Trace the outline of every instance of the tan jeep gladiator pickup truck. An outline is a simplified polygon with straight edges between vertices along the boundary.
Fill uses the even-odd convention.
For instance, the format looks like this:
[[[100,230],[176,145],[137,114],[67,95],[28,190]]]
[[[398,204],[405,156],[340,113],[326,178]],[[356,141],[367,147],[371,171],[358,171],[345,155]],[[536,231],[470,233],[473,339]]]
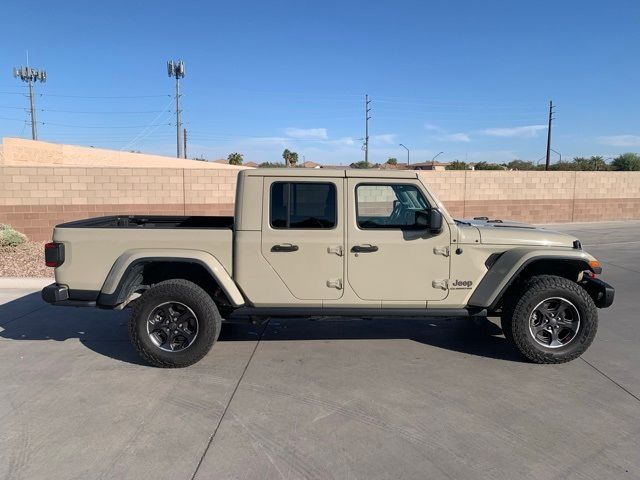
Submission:
[[[581,356],[595,337],[598,319],[597,308],[606,308],[613,303],[614,289],[595,277],[602,271],[598,261],[582,249],[580,242],[571,236],[523,224],[478,219],[454,220],[417,173],[356,170],[254,169],[239,172],[234,217],[176,216],[111,216],[71,222],[55,226],[52,242],[45,246],[46,264],[55,268],[55,283],[42,290],[43,299],[55,305],[90,306],[116,309],[134,307],[128,328],[134,346],[149,363],[163,367],[183,367],[194,363],[206,355],[219,336],[222,321],[244,318],[331,316],[375,317],[500,316],[505,337],[529,360],[540,363],[560,363]]]

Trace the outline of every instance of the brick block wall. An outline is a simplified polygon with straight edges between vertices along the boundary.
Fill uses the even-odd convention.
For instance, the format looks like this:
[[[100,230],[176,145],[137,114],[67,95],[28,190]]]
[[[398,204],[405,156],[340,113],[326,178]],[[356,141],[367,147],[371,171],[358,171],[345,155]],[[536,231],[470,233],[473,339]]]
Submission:
[[[217,169],[136,168],[29,167],[0,166],[0,223],[8,223],[34,240],[50,240],[52,227],[62,222],[97,216],[121,214],[216,215],[229,215],[233,213],[233,207],[237,170]]]
[[[476,216],[484,216],[535,223],[549,223],[633,219],[640,219],[640,172],[543,172],[471,171],[448,171],[440,172],[424,171],[419,174],[454,216],[469,218]]]
[[[0,164],[0,223],[8,223],[35,240],[48,240],[54,225],[62,222],[95,216],[121,214],[232,215],[238,169],[148,168],[52,166],[9,166]],[[426,171],[419,174],[455,217],[483,216],[536,223],[633,219],[640,219],[640,172],[491,172]]]

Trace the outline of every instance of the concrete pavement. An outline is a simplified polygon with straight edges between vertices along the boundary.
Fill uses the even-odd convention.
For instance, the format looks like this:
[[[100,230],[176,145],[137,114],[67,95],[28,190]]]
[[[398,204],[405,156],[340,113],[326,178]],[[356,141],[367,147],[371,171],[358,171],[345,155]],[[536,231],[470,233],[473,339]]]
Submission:
[[[553,226],[577,234],[587,249],[604,263],[603,279],[616,286],[616,301],[610,309],[601,310],[598,337],[583,358],[565,365],[543,366],[524,363],[492,324],[479,328],[466,319],[402,320],[272,320],[265,328],[226,324],[219,342],[203,361],[185,370],[158,370],[142,364],[128,342],[126,328],[128,313],[46,306],[31,289],[0,290],[0,478],[20,479],[59,478],[257,479],[270,478],[420,478],[492,479],[541,478],[640,478],[640,330],[637,324],[640,277],[640,222]]]

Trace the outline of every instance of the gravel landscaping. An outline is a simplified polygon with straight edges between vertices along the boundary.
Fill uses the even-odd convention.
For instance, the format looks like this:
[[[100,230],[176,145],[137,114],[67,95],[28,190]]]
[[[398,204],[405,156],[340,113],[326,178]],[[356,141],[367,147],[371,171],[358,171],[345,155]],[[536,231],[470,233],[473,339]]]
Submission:
[[[53,268],[49,268],[45,266],[44,255],[44,244],[47,242],[35,242],[29,241],[21,245],[14,247],[0,247],[0,277],[53,277]]]

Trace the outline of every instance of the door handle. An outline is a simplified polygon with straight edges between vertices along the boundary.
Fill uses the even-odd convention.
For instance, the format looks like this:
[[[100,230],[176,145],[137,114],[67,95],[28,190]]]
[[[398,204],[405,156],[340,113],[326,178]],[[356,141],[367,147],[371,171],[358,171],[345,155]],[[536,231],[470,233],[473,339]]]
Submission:
[[[297,245],[289,244],[278,244],[280,245],[276,245],[272,246],[271,251],[274,252],[293,252],[298,251],[299,247]]]
[[[378,251],[378,247],[374,245],[367,244],[365,245],[354,245],[351,249],[352,252],[357,253],[369,253]]]

